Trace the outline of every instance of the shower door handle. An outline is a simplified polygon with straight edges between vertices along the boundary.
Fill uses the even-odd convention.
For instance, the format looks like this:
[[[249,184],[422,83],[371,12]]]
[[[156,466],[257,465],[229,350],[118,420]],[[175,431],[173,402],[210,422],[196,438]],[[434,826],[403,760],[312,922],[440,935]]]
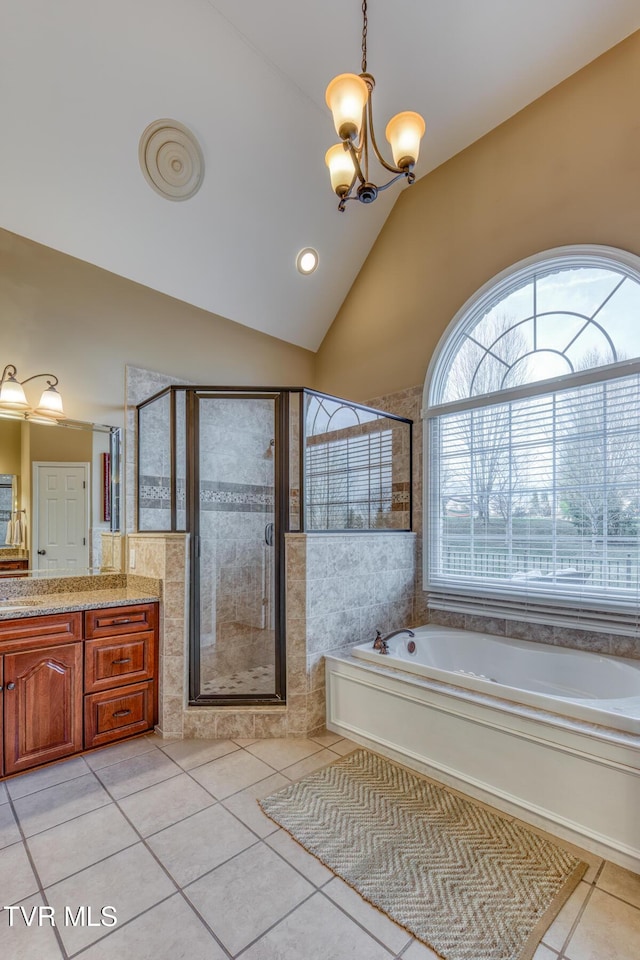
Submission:
[[[266,523],[264,535],[265,537],[265,542],[267,546],[272,547],[274,542],[274,526],[273,522]]]

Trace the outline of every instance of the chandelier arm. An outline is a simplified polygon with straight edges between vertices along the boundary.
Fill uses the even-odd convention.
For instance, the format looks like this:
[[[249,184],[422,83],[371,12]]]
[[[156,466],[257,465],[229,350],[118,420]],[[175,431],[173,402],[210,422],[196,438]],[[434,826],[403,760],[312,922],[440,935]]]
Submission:
[[[350,193],[357,178],[361,183],[365,183],[365,179],[361,168],[359,154],[363,155],[363,150],[357,150],[351,141],[349,140],[345,141],[348,149],[351,155],[355,170],[355,174],[348,191]],[[365,170],[368,165],[367,162],[366,150],[364,150],[365,162]],[[362,145],[364,148],[364,140]]]
[[[367,105],[368,123],[370,138],[376,158],[382,166],[390,172],[398,174],[405,174],[404,170],[388,163],[383,157],[377,145],[373,122],[372,99],[373,91],[370,91]]]
[[[414,175],[408,172],[403,171],[398,173],[393,177],[386,183],[377,187],[378,192],[385,190],[390,186],[398,181],[402,176],[406,177],[409,184],[413,183],[415,179]]]

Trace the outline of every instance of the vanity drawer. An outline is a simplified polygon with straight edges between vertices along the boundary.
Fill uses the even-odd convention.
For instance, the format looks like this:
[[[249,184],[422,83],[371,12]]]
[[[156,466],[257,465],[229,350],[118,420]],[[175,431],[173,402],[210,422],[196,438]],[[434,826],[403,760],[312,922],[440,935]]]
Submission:
[[[92,638],[109,637],[155,629],[157,617],[157,604],[152,603],[91,610],[85,612],[85,635],[87,639]]]
[[[154,681],[131,685],[118,691],[109,691],[91,694],[85,697],[84,715],[85,719],[85,748],[96,747],[152,728],[154,711]]]
[[[82,614],[78,612],[65,613],[37,616],[27,616],[20,618],[0,621],[0,654],[12,652],[18,645],[21,652],[48,646],[82,640]],[[46,604],[46,595],[43,599],[43,605]]]
[[[153,633],[147,632],[116,638],[105,637],[85,641],[85,693],[92,693],[131,683],[152,679],[154,675],[155,665],[155,638]]]

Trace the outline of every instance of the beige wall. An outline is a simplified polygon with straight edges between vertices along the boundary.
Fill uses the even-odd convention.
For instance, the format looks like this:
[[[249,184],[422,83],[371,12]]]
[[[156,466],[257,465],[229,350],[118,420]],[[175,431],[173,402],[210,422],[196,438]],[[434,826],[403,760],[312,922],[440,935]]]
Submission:
[[[566,244],[595,243],[621,247],[640,255],[640,115],[637,104],[640,87],[640,35],[639,31],[408,189],[404,189],[317,355],[316,386],[325,391],[359,400],[395,391],[423,382],[430,357],[444,329],[469,296],[499,271],[536,252]],[[424,151],[428,153],[428,130]]]
[[[20,421],[14,420],[5,420],[0,422],[0,474],[7,474],[16,475],[20,473],[21,461],[21,433],[22,425]]]
[[[3,366],[10,362],[17,366],[19,380],[40,372],[54,372],[59,378],[67,417],[119,426],[123,424],[125,364],[131,364],[195,382],[210,384],[249,384],[260,385],[300,383],[312,385],[314,354],[214,315],[6,231],[0,230],[0,326]],[[26,386],[28,398],[36,404],[44,385],[44,380]]]

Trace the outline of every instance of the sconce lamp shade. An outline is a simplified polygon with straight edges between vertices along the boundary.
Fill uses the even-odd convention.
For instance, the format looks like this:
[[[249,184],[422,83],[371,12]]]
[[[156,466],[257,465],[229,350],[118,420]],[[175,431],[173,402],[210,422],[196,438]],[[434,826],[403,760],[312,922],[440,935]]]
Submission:
[[[348,73],[336,76],[329,84],[326,91],[326,102],[332,113],[336,131],[341,140],[355,139],[359,137],[363,116],[363,111],[369,95],[367,84],[360,76]]]
[[[49,385],[47,389],[43,392],[38,406],[34,412],[40,415],[55,419],[63,419],[65,415],[63,410],[62,399],[60,394],[53,385]]]
[[[347,194],[355,176],[355,169],[353,160],[350,152],[342,142],[331,147],[327,152],[325,156],[325,161],[330,173],[331,186],[336,193],[341,198]]]
[[[0,406],[6,409],[25,410],[29,408],[23,387],[15,378],[13,375],[8,375],[0,388]]]
[[[417,162],[419,154],[420,142],[426,130],[426,125],[422,116],[415,112],[407,111],[395,115],[389,122],[386,128],[386,138],[391,145],[394,162],[397,168],[405,169]]]

